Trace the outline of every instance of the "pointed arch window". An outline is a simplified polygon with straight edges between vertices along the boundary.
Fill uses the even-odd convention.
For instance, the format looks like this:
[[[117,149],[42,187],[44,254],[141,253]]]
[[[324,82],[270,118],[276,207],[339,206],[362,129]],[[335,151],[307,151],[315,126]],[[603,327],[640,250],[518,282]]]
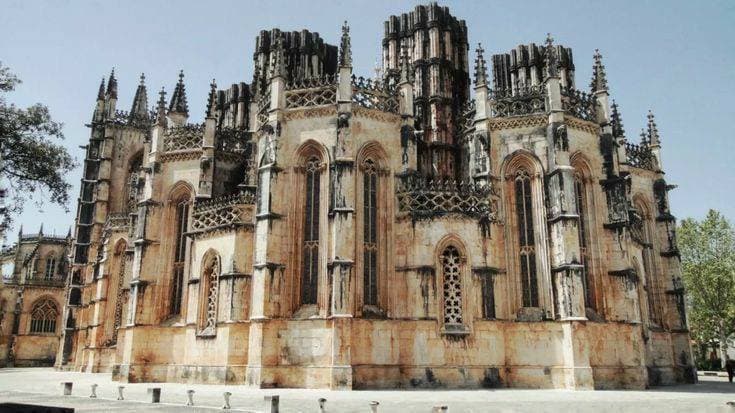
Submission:
[[[174,220],[174,227],[175,231],[174,238],[173,270],[169,313],[172,315],[180,315],[181,311],[181,304],[183,292],[184,271],[185,267],[186,247],[186,233],[188,228],[188,224],[190,204],[188,197],[179,200],[175,203]]]
[[[463,324],[462,305],[461,270],[461,257],[457,248],[453,246],[448,246],[441,254],[442,277],[443,283],[444,319],[444,324],[450,326]]]
[[[517,173],[514,181],[515,201],[515,209],[518,232],[518,254],[521,281],[522,303],[523,307],[538,307],[538,292],[535,239],[533,216],[533,207],[531,187],[531,178],[527,171],[520,169]]]
[[[583,293],[586,307],[594,308],[594,301],[592,285],[592,278],[590,272],[590,267],[589,235],[588,231],[590,219],[589,220],[586,196],[586,188],[583,176],[579,173],[575,173],[574,178],[574,185],[576,206],[579,217],[578,233],[580,254],[580,262],[582,266],[582,275]]]
[[[363,265],[364,295],[364,304],[378,306],[378,301],[378,216],[378,185],[379,180],[376,162],[369,158],[362,163],[363,175]]]
[[[48,298],[40,301],[34,305],[31,314],[30,333],[42,334],[45,333],[55,333],[57,320],[59,313],[56,304]]]
[[[216,328],[218,308],[219,284],[219,278],[221,269],[219,256],[215,254],[204,263],[200,281],[201,285],[199,319],[199,336],[212,336],[216,335]]]
[[[319,227],[320,221],[319,217],[320,207],[320,160],[314,156],[309,158],[306,164],[305,174],[305,193],[303,238],[302,249],[302,265],[303,267],[301,285],[301,300],[302,304],[317,304],[317,299],[319,256]]]
[[[51,254],[46,258],[45,267],[45,272],[44,277],[48,280],[53,278],[56,274],[56,257],[52,254]]]

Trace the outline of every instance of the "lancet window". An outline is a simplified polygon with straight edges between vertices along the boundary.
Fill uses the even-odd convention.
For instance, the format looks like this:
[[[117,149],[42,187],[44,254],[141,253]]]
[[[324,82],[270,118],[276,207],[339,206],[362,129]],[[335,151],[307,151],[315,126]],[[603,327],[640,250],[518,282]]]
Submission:
[[[441,257],[442,274],[443,286],[444,316],[444,323],[448,325],[459,325],[463,323],[462,308],[461,268],[461,257],[459,252],[455,246],[449,246],[443,250]]]
[[[527,171],[519,169],[514,180],[516,218],[518,231],[518,255],[521,281],[522,303],[523,307],[538,307],[538,290],[536,260],[536,253],[534,233],[533,211],[533,207],[531,187],[531,178]]]
[[[220,264],[219,256],[213,254],[206,260],[204,264],[200,282],[201,284],[199,322],[200,335],[207,336],[212,336],[216,334],[216,330],[219,288]]]
[[[363,268],[364,290],[364,304],[369,305],[378,305],[378,223],[377,219],[378,209],[378,184],[379,180],[376,162],[369,158],[362,163],[363,177]]]
[[[582,266],[582,279],[585,307],[594,308],[594,298],[592,292],[592,279],[590,271],[591,267],[590,263],[589,238],[588,228],[590,220],[589,220],[586,196],[586,188],[583,176],[577,173],[574,177],[574,184],[576,205],[579,218],[578,233],[580,253],[580,262]]]
[[[55,255],[51,254],[46,258],[45,269],[45,279],[51,279],[55,276],[56,270],[56,260]]]
[[[302,304],[317,304],[317,295],[319,260],[319,234],[320,188],[320,160],[315,156],[308,159],[305,170],[305,186],[303,239],[302,246],[302,265],[303,267],[301,285],[301,298]]]
[[[183,290],[184,275],[186,251],[186,234],[188,226],[190,203],[188,197],[177,200],[174,205],[174,252],[173,256],[171,293],[170,300],[170,315],[179,315],[181,312],[181,305]]]

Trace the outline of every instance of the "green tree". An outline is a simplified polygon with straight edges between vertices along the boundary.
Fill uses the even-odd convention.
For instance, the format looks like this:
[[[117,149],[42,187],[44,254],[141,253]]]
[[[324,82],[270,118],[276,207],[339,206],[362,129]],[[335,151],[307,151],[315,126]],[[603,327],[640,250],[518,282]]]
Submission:
[[[717,211],[710,210],[704,220],[699,221],[689,218],[682,221],[678,230],[679,246],[681,254],[683,277],[687,293],[688,312],[690,328],[693,338],[700,343],[718,343],[723,367],[727,359],[727,338],[735,332],[735,233],[730,222]]]
[[[45,198],[67,209],[71,185],[64,179],[76,165],[66,148],[57,141],[63,140],[62,124],[52,120],[47,107],[39,103],[24,109],[6,101],[6,94],[13,91],[22,81],[0,62],[0,187],[3,191],[4,205],[0,205],[0,234],[4,234],[14,217],[21,213],[27,200],[32,200],[39,207]]]

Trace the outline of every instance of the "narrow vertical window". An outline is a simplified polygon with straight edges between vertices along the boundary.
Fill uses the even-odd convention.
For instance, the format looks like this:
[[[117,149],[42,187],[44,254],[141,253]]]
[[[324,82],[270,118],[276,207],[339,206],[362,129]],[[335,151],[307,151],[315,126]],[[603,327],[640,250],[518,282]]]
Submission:
[[[54,333],[56,330],[56,326],[58,314],[58,310],[55,304],[50,300],[46,299],[35,304],[32,310],[31,315],[30,333]]]
[[[318,272],[319,252],[319,225],[320,195],[320,162],[318,158],[312,157],[307,161],[306,170],[306,183],[304,217],[303,248],[302,256],[303,264],[303,268],[301,284],[301,292],[302,304],[317,304],[317,298]]]
[[[444,320],[444,324],[453,325],[459,325],[463,324],[462,309],[461,273],[460,268],[461,260],[459,252],[454,246],[449,246],[442,252],[441,259],[443,278]]]
[[[173,275],[171,292],[170,315],[179,315],[181,311],[181,303],[183,291],[183,281],[186,251],[186,234],[188,222],[189,210],[189,205],[188,200],[182,200],[176,204],[175,215],[175,246],[173,264]]]
[[[200,315],[199,319],[200,335],[207,336],[212,336],[216,335],[217,312],[218,305],[220,265],[218,255],[205,264],[204,269],[201,275],[201,286],[202,290],[200,304]]]
[[[54,255],[51,255],[46,258],[45,275],[45,279],[50,280],[48,279],[52,279],[55,276],[56,272],[56,259]]]
[[[585,306],[590,308],[594,308],[594,298],[592,294],[589,257],[587,227],[588,229],[588,220],[585,193],[585,185],[583,181],[583,177],[576,173],[574,182],[576,205],[579,218],[578,233],[580,253],[580,262],[582,266],[582,281]]]
[[[522,292],[522,303],[524,307],[538,307],[538,291],[535,250],[532,197],[531,188],[531,178],[525,170],[520,170],[517,174],[515,180],[515,201],[518,231],[519,253],[520,272]]]
[[[378,294],[377,271],[378,261],[377,212],[377,200],[378,194],[377,190],[378,180],[377,168],[375,162],[370,159],[363,161],[363,255],[364,302],[365,305],[378,305]]]
[[[118,331],[122,322],[122,315],[124,296],[124,283],[126,271],[127,259],[124,247],[121,250],[118,255],[118,265],[117,284],[115,293],[115,304],[113,317],[113,321],[112,344],[117,343]]]

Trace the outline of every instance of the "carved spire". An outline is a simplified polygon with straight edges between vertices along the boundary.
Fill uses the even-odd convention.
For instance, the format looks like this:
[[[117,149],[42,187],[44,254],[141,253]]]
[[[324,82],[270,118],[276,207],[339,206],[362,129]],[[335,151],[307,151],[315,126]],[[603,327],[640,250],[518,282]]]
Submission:
[[[130,113],[131,117],[142,119],[148,118],[148,109],[147,90],[145,84],[145,75],[142,73],[140,77],[140,82],[137,88]]]
[[[640,138],[641,138],[640,143],[641,146],[649,146],[649,142],[645,131],[643,128],[641,129]]]
[[[406,46],[402,45],[401,49],[400,62],[400,83],[410,83],[412,80],[412,76],[411,63],[408,55]]]
[[[188,105],[185,91],[184,78],[184,74],[182,69],[179,74],[179,80],[177,84],[173,93],[171,101],[169,107],[169,112],[178,113],[183,114],[188,116]]]
[[[654,117],[654,115],[650,109],[647,115],[648,122],[647,120],[647,139],[650,146],[660,146],[660,139]]]
[[[97,97],[97,100],[104,100],[105,94],[105,81],[104,77],[103,77],[100,84]]]
[[[345,21],[342,27],[342,32],[339,53],[339,65],[342,67],[352,67],[352,55],[351,48],[350,29],[348,25],[347,21]]]
[[[486,61],[484,57],[484,50],[480,42],[476,50],[475,71],[475,83],[476,87],[482,87],[487,86],[487,70]]]
[[[620,115],[617,103],[613,100],[611,107],[611,118],[612,132],[614,137],[619,138],[624,136],[625,134],[621,115]]]
[[[547,37],[545,43],[545,69],[547,77],[556,77],[558,74],[558,64],[555,47],[553,43],[554,41],[550,33],[547,33]]]
[[[595,49],[593,70],[593,74],[590,86],[591,91],[594,93],[595,92],[607,91],[608,89],[606,77],[605,68],[602,62],[602,56],[597,48]]]
[[[165,125],[166,121],[166,100],[165,98],[166,94],[165,89],[166,88],[162,87],[159,93],[159,99],[157,103],[156,120],[159,125]]]
[[[118,90],[117,79],[115,78],[114,67],[113,67],[111,71],[107,85],[107,87],[106,96],[110,98],[117,99],[118,94]]]
[[[216,80],[212,78],[212,82],[210,84],[210,92],[208,98],[207,110],[205,116],[209,118],[214,118],[216,110],[216,101],[217,89]]]

